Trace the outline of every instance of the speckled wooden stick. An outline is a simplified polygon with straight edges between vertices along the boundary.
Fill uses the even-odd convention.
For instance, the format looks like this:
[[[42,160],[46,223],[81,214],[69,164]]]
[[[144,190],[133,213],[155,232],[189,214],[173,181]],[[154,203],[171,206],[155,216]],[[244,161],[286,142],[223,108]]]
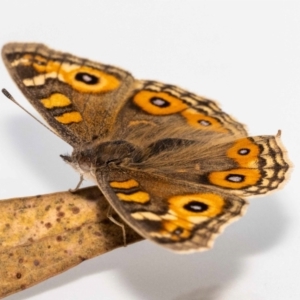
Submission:
[[[34,285],[48,278],[56,275],[86,260],[114,249],[123,245],[122,229],[107,219],[108,204],[97,187],[92,187],[79,190],[75,193],[63,192],[39,196],[12,199],[0,201],[0,299]],[[130,228],[126,226],[126,239],[128,244],[141,240],[141,237]]]

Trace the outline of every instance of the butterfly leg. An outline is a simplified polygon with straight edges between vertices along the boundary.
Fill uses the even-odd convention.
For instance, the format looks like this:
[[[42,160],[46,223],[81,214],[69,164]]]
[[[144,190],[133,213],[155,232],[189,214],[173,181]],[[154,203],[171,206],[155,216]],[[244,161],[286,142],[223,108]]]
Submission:
[[[125,225],[122,223],[118,221],[113,217],[112,212],[112,208],[110,205],[107,212],[107,215],[108,219],[118,226],[121,227],[123,235],[124,248],[125,247],[127,246],[126,241],[126,234]]]
[[[74,189],[69,189],[69,192],[73,193],[77,191],[80,187],[84,179],[82,174],[81,176],[80,174],[80,179],[77,185]]]

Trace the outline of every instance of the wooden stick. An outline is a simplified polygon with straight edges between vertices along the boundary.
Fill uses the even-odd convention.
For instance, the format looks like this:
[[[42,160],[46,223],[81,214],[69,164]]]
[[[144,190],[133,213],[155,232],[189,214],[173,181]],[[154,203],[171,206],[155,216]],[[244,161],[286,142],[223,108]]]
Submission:
[[[87,259],[100,255],[119,247],[123,246],[123,234],[121,228],[107,219],[108,204],[97,187],[79,189],[76,193],[63,192],[39,196],[12,199],[0,201],[0,298],[25,289],[51,277],[63,272]],[[126,240],[128,244],[142,240],[142,238],[126,225]]]

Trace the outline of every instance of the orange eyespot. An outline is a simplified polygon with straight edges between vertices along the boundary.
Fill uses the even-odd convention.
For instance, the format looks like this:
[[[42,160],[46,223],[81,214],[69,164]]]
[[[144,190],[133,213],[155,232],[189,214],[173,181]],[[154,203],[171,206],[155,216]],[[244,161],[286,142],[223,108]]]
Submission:
[[[182,220],[175,220],[173,221],[163,221],[162,223],[162,227],[163,229],[158,233],[162,236],[160,237],[165,237],[169,238],[174,241],[178,241],[178,240],[190,237],[191,234],[192,224],[186,221]]]
[[[227,188],[234,189],[241,189],[250,186],[254,185],[259,181],[261,177],[260,173],[258,169],[232,169],[234,170],[225,171],[213,172],[209,174],[208,178],[210,182],[211,183],[215,185]]]
[[[220,196],[215,194],[209,193],[204,193],[202,194],[190,194],[184,195],[174,196],[168,199],[170,206],[170,210],[181,218],[185,218],[187,219],[193,217],[213,217],[219,214],[222,210],[224,203],[224,199]]]
[[[164,92],[158,92],[143,90],[137,93],[133,98],[133,102],[137,105],[143,110],[150,114],[157,115],[168,115],[176,113],[181,111],[189,107],[181,100]]]
[[[108,92],[116,89],[120,86],[120,81],[114,76],[103,72],[99,70],[88,67],[81,67],[70,71],[65,71],[64,69],[60,71],[64,80],[68,83],[75,89],[81,92],[93,93]]]
[[[227,151],[227,156],[233,159],[242,167],[249,168],[253,167],[257,167],[258,159],[260,152],[259,146],[255,144],[248,138],[244,138],[236,141],[232,147]]]
[[[169,209],[168,216],[172,216],[172,220],[170,220],[166,217],[162,224],[162,229],[155,236],[159,238],[169,238],[176,242],[181,239],[188,238],[191,234],[192,230],[195,225],[203,222],[210,218],[214,217],[221,213],[225,204],[224,199],[219,195],[211,193],[204,193],[200,194],[191,194],[174,196],[168,199],[169,205]]]
[[[37,56],[33,65],[33,66],[37,72],[45,74],[45,78],[56,78],[61,81],[65,82],[72,86],[77,91],[85,93],[99,93],[108,92],[116,89],[120,86],[120,81],[115,76],[93,68],[65,62],[64,64],[59,61],[54,61],[52,60],[46,61],[43,57]]]
[[[199,129],[204,130],[215,131],[225,133],[229,132],[228,131],[228,130],[224,128],[220,122],[216,119],[212,117],[206,116],[207,115],[201,113],[196,110],[190,108],[185,110],[181,112],[182,116],[186,118],[187,122],[192,126]]]

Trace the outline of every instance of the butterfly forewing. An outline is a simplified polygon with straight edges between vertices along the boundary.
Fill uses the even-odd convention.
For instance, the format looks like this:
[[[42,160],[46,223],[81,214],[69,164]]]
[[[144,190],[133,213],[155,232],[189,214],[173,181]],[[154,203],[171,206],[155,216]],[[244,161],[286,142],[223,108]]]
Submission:
[[[97,138],[105,138],[113,128],[116,118],[116,114],[127,99],[133,87],[133,78],[129,73],[118,68],[94,62],[52,50],[41,44],[18,44],[14,43],[3,46],[2,55],[5,63],[12,76],[29,101],[41,114],[55,131],[66,141],[75,147]]]

